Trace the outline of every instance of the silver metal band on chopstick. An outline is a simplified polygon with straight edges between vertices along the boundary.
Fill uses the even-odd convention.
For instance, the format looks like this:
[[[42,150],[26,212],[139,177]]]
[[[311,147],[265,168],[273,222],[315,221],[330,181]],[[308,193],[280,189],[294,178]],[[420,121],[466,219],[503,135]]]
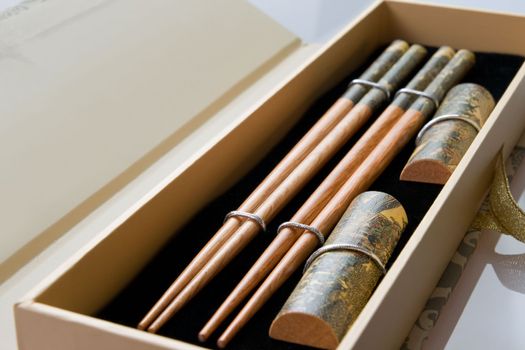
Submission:
[[[399,90],[395,94],[394,98],[403,93],[416,96],[425,98],[431,101],[434,105],[437,111],[437,108],[438,110],[440,104],[439,100],[430,94],[426,93],[426,92],[408,88],[403,88]]]
[[[345,251],[358,252],[363,254],[367,256],[374,261],[381,270],[384,275],[386,272],[386,267],[378,256],[372,252],[360,246],[348,243],[349,244],[332,244],[324,246],[312,253],[306,262],[303,270],[303,274],[306,271],[316,258],[325,253],[333,251]]]
[[[316,228],[315,227],[300,223],[291,221],[289,221],[281,224],[278,228],[277,233],[281,231],[286,228],[297,228],[314,234],[317,238],[319,242],[320,247],[321,246],[325,243],[325,239],[323,234]]]
[[[466,117],[462,116],[458,114],[445,114],[440,116],[439,116],[432,119],[422,127],[418,134],[416,138],[416,145],[420,145],[419,144],[422,138],[426,131],[436,124],[444,121],[455,120],[463,122],[468,124],[474,128],[478,133],[481,129],[480,126],[472,120]]]
[[[264,221],[261,217],[255,214],[247,212],[241,211],[230,211],[225,217],[224,222],[225,222],[230,218],[236,217],[240,217],[256,222],[262,229],[265,233],[267,231],[265,222]]]
[[[353,85],[360,85],[367,86],[373,88],[375,88],[383,92],[388,100],[390,100],[391,96],[391,94],[390,90],[386,87],[376,82],[366,80],[362,79],[353,79],[348,85],[349,88]]]

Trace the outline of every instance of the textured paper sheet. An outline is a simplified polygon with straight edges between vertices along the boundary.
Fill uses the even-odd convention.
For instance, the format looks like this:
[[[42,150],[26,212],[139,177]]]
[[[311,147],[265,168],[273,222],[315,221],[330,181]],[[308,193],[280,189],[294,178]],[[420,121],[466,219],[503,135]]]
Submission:
[[[0,181],[2,230],[0,236],[0,278],[61,234],[138,174],[167,150],[190,134],[289,52],[298,41],[294,36],[246,2],[239,0],[216,1],[126,0],[100,0],[87,2],[79,0],[24,1],[19,7],[0,15],[0,57],[1,101],[0,154],[1,164]]]

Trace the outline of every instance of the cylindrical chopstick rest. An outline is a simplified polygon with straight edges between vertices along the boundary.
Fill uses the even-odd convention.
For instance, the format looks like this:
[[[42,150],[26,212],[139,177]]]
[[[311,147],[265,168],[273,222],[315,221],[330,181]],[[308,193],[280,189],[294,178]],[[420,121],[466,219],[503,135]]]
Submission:
[[[486,89],[479,85],[470,83],[465,83],[456,86],[450,90],[432,120],[420,131],[415,150],[401,174],[400,179],[406,181],[410,181],[443,184],[447,181],[488,117],[495,106],[495,102],[491,94]]]
[[[342,97],[338,99],[335,103],[294,147],[245,201],[241,205],[237,210],[252,213],[282,181],[334,127],[370,89],[364,86],[355,84],[350,87]],[[223,225],[172,284],[142,320],[138,326],[139,329],[146,329],[151,324],[219,249],[231,236],[243,221],[232,218],[226,221]],[[359,78],[365,80],[375,82],[381,78],[409,48],[408,44],[401,40],[394,40]]]
[[[277,339],[320,348],[331,349],[335,348],[365,305],[383,273],[383,268],[392,253],[397,242],[407,223],[407,217],[404,209],[394,197],[382,192],[365,192],[354,199],[323,247],[312,255],[313,260],[295,289],[272,324],[270,330],[270,337]]]

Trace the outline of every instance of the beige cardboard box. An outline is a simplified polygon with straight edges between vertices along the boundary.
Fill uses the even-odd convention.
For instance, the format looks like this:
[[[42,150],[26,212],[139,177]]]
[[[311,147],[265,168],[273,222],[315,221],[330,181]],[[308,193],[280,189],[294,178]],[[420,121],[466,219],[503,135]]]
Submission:
[[[431,46],[447,45],[479,51],[525,55],[525,17],[422,4],[402,1],[379,1],[323,48],[280,85],[263,101],[249,110],[234,128],[225,130],[214,145],[198,156],[190,160],[178,171],[161,183],[139,203],[123,213],[121,217],[45,281],[14,308],[20,349],[193,349],[197,346],[104,321],[92,316],[118,293],[162,246],[191,216],[235,181],[262,157],[261,145],[274,144],[300,115],[314,98],[360,64],[374,50],[396,38]],[[340,345],[341,349],[382,349],[399,347],[455,250],[477,210],[490,182],[495,157],[502,145],[506,156],[518,140],[525,125],[525,67],[521,67],[497,105],[491,116],[460,164],[374,293],[371,299]]]

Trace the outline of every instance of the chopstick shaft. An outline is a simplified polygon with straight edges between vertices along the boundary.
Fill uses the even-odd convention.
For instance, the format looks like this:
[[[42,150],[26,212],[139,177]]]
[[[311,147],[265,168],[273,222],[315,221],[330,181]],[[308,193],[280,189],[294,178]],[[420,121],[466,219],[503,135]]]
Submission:
[[[415,99],[413,96],[400,95],[387,108],[345,156],[292,218],[290,221],[308,224],[317,216],[333,195],[352,174],[356,169]],[[300,233],[296,230],[286,228],[281,231],[247,273],[236,287],[210,319],[199,334],[199,339],[204,342],[244,299],[272,270],[297,239]],[[413,89],[422,90],[430,83],[454,55],[454,50],[448,47],[441,47],[410,82],[407,87]]]
[[[386,100],[386,95],[380,90],[372,88],[362,99],[310,153],[268,197],[256,210],[255,214],[266,221],[270,221],[324,165],[368,119],[377,108]],[[175,313],[190,300],[248,244],[256,235],[259,231],[258,225],[251,221],[246,221],[235,233],[217,252],[149,327],[148,331],[155,332]],[[419,65],[426,53],[425,49],[417,44],[413,46],[399,59],[380,81],[384,86],[396,87]]]
[[[347,91],[320,119],[274,169],[267,177],[241,205],[238,211],[253,212],[260,204],[282,181],[333,128],[370,89],[361,85],[353,85]],[[235,218],[230,218],[223,225],[188,265],[151,309],[138,325],[138,329],[146,329],[191,280],[206,263],[231,236],[239,227],[241,222]],[[381,78],[408,49],[408,43],[397,39],[382,53],[359,78],[375,82]]]
[[[423,98],[418,98],[380,142],[313,221],[312,226],[316,227],[325,234],[332,229],[355,196],[366,190],[421,127],[425,121],[435,109],[432,102]],[[227,345],[235,335],[253,316],[275,292],[308,257],[315,248],[318,242],[315,236],[308,234],[300,236],[294,244],[273,270],[248,302],[220,337],[217,343],[221,348]],[[446,92],[455,84],[461,80],[474,63],[474,55],[466,50],[460,50],[434,80],[425,91],[438,99],[442,100]]]

